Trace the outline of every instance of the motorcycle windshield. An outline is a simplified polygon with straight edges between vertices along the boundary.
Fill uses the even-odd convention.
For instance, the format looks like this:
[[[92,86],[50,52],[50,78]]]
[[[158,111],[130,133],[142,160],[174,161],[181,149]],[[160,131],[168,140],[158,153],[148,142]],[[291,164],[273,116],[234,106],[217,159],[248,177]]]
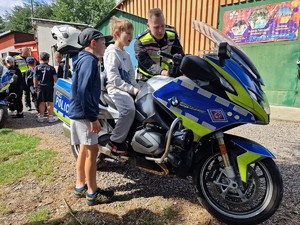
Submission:
[[[232,55],[232,59],[242,65],[244,69],[251,78],[255,82],[260,85],[264,85],[260,75],[258,71],[250,59],[238,45],[228,37],[220,32],[220,31],[212,27],[207,24],[200,21],[193,21],[193,29],[195,30],[206,37],[213,42],[216,46],[215,47],[216,52],[218,47],[222,42],[227,42],[231,47]]]
[[[235,80],[239,82],[239,83],[252,99],[253,101],[257,102],[264,111],[269,115],[269,105],[265,94],[261,87],[264,84],[258,71],[251,60],[239,46],[228,37],[223,34],[218,30],[200,21],[193,21],[193,28],[198,32],[203,35],[211,41],[214,46],[214,54],[204,54],[203,58],[214,62],[220,66],[221,66],[223,70]],[[220,43],[224,43],[225,41],[230,47],[230,58],[226,59],[223,66],[219,64],[218,51]],[[246,105],[241,101],[245,101],[241,98],[240,100],[235,102],[238,104],[249,109],[255,106],[250,103]],[[264,115],[265,113],[261,111],[260,115]],[[253,109],[252,113],[256,113],[256,110]],[[266,116],[263,116],[263,121],[265,121]]]

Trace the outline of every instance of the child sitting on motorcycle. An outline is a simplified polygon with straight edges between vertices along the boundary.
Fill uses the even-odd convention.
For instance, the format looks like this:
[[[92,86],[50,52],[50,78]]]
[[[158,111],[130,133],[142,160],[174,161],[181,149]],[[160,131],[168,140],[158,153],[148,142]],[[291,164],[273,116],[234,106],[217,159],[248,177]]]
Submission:
[[[110,21],[110,27],[111,33],[116,43],[109,45],[104,54],[104,65],[107,75],[107,85],[106,87],[109,95],[115,104],[119,113],[119,117],[111,136],[109,143],[105,146],[108,148],[114,153],[125,155],[127,154],[127,149],[125,141],[135,116],[135,108],[133,96],[136,96],[139,92],[139,86],[135,80],[133,66],[128,53],[124,50],[124,46],[129,46],[132,39],[134,29],[132,23],[126,20],[113,17]]]

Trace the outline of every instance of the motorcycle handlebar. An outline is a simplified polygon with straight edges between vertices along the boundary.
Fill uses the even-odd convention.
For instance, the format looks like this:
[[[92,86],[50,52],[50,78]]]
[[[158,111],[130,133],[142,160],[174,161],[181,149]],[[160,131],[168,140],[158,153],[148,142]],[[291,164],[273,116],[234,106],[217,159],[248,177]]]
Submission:
[[[162,51],[158,51],[157,54],[157,55],[171,59],[173,59],[173,56],[172,55]]]
[[[176,54],[172,55],[162,51],[158,51],[157,54],[158,55],[162,57],[166,57],[167,58],[172,59],[175,64],[180,64],[181,61],[183,57],[181,54]]]

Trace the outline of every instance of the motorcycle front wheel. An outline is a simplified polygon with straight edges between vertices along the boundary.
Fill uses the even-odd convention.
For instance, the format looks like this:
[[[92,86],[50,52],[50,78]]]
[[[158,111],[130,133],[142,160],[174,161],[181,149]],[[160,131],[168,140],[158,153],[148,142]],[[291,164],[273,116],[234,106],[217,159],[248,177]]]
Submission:
[[[5,105],[0,105],[0,128],[3,128],[7,120],[8,116],[8,107]]]
[[[281,175],[276,165],[272,159],[268,158],[256,162],[249,165],[247,182],[235,182],[239,185],[230,185],[230,180],[224,173],[224,166],[221,154],[217,153],[205,158],[194,171],[194,184],[196,191],[197,197],[201,204],[213,215],[219,220],[228,224],[237,224],[242,225],[251,224],[251,225],[260,223],[272,216],[279,206],[283,195],[283,185]],[[235,172],[238,177],[239,175],[237,169]]]

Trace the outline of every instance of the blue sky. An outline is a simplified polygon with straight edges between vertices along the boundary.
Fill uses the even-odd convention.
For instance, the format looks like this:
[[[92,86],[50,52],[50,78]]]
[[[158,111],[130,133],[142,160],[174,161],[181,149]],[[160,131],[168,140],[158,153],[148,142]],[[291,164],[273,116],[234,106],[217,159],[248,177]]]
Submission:
[[[2,16],[6,13],[4,12],[7,11],[11,12],[11,10],[12,10],[14,6],[22,6],[24,1],[25,2],[29,3],[32,1],[28,0],[0,0],[0,16]],[[45,2],[49,2],[50,3],[54,1],[52,0],[44,0]]]

